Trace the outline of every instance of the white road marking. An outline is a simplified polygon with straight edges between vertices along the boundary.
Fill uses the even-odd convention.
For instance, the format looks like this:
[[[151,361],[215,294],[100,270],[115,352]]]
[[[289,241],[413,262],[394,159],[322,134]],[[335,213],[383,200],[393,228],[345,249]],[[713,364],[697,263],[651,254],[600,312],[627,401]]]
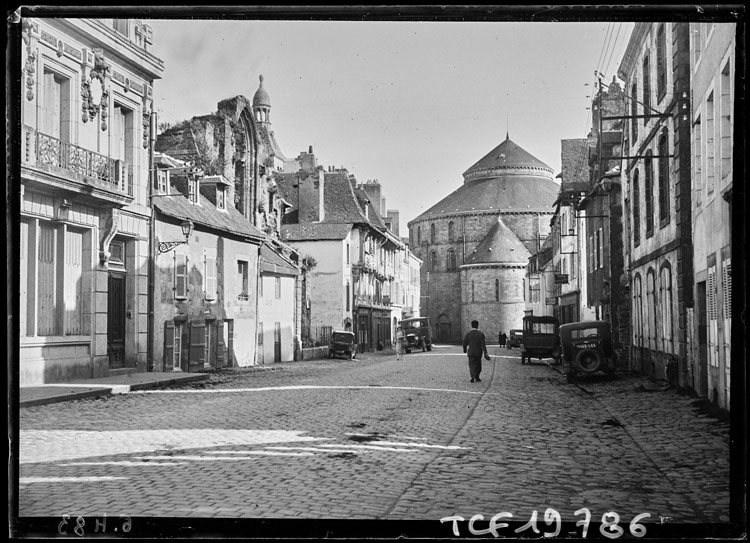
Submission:
[[[371,445],[352,445],[330,444],[321,444],[320,447],[329,448],[355,449],[378,450],[396,452],[417,452],[412,449],[407,449],[387,447],[383,447]]]
[[[244,454],[248,456],[212,456],[190,455],[171,455],[157,456],[159,455],[136,457],[145,460],[168,460],[172,459],[190,461],[225,461],[248,460],[254,459],[254,456],[313,456],[313,454],[308,452],[298,453],[288,453],[273,451],[260,450],[256,451],[246,451]]]
[[[130,392],[133,394],[197,394],[230,393],[260,392],[289,390],[323,390],[327,389],[334,390],[340,389],[365,390],[400,390],[442,392],[459,393],[473,395],[482,395],[482,392],[463,390],[414,387],[387,386],[367,385],[336,386],[320,385],[299,385],[293,386],[288,386],[267,387],[247,388],[221,389],[186,389],[142,390]]]
[[[125,461],[103,461],[101,462],[74,462],[57,464],[57,466],[99,466],[110,465],[126,467],[158,466],[164,466],[183,465],[187,462],[147,462]]]
[[[382,441],[378,440],[374,442],[382,445],[399,446],[406,446],[428,448],[432,448],[449,450],[470,449],[466,447],[456,446],[449,446],[429,444],[419,443],[408,443],[400,442]]]
[[[195,429],[170,429],[115,431],[43,430],[20,430],[19,463],[24,464],[40,462],[55,462],[114,455],[154,452],[167,449],[201,449],[210,447],[256,445],[319,441],[324,438],[303,436],[301,431],[278,430],[247,430],[199,428]]]
[[[83,477],[25,477],[19,478],[19,484],[46,483],[69,482],[83,483],[90,482],[98,482],[120,480],[128,479],[125,477],[103,476],[85,476]]]

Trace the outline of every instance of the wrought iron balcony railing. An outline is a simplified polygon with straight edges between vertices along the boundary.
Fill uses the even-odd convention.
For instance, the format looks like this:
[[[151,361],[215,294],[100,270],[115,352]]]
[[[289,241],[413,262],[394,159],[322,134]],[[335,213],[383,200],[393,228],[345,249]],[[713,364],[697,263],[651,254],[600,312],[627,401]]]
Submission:
[[[25,163],[52,166],[93,180],[106,189],[133,197],[133,166],[123,161],[105,156],[42,133],[28,126],[25,129]]]

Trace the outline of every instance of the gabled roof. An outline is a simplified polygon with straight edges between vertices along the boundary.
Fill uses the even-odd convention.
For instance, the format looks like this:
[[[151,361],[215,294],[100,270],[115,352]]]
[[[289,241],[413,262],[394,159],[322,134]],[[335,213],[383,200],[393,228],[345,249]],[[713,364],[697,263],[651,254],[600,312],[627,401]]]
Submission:
[[[325,213],[324,222],[333,223],[367,223],[368,220],[355,194],[347,173],[343,172],[324,172],[324,197]]]
[[[561,140],[561,190],[566,191],[570,190],[575,191],[585,191],[588,189],[589,181],[588,157],[591,144],[588,138],[581,138],[579,139],[571,139]]]
[[[509,227],[507,227],[499,215],[498,219],[482,241],[478,244],[476,248],[466,259],[466,264],[509,263],[523,263],[527,262],[530,254],[526,247],[518,238]]]

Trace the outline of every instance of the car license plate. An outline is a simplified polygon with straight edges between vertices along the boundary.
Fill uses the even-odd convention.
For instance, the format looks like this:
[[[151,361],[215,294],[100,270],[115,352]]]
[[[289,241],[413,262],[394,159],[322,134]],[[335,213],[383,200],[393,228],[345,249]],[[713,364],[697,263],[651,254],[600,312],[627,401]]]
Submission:
[[[575,347],[579,349],[595,349],[599,346],[595,343],[577,343],[579,344],[575,344]]]

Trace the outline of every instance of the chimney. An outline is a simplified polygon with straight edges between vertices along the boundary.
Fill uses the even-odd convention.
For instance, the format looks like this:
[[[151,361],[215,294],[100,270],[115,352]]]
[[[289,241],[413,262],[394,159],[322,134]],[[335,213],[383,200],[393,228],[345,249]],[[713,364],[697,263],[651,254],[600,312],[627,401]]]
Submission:
[[[309,173],[304,170],[300,170],[298,174],[298,219],[299,223],[303,223],[318,222],[324,220],[325,215],[324,200],[324,192],[325,176],[323,167],[318,167],[313,173]]]

